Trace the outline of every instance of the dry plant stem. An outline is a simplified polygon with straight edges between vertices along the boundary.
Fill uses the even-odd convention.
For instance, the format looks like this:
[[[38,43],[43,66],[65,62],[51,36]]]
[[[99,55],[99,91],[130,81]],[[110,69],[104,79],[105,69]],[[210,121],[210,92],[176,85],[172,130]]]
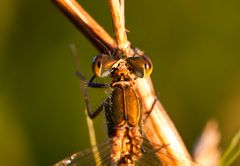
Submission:
[[[87,122],[87,123],[89,134],[90,141],[91,145],[97,145],[96,137],[95,132],[95,131],[94,127],[93,122],[88,116],[87,110],[85,108],[85,114]],[[96,161],[100,158],[101,158],[99,153],[94,153],[93,152],[94,156],[95,161]]]
[[[129,51],[126,49],[130,49],[129,44],[130,44],[128,40],[127,41],[127,37],[125,29],[124,13],[124,3],[120,4],[120,1],[118,0],[109,0],[110,11],[112,16],[113,23],[115,34],[115,36],[116,40],[118,49],[125,53]]]
[[[165,110],[159,101],[158,101],[154,107],[151,113],[151,114],[147,120],[144,129],[145,127],[145,133],[148,139],[149,139],[154,143],[159,143],[163,145],[168,145],[163,149],[164,151],[163,153],[161,149],[161,153],[157,153],[157,154],[161,159],[162,163],[165,165],[178,166],[182,165],[186,166],[189,165],[193,165],[190,154],[188,152],[185,146],[174,125],[167,114]],[[143,100],[143,106],[145,110],[150,110],[154,101],[156,97],[155,96],[154,90],[151,79],[149,78],[145,78],[147,79],[138,79],[137,82],[136,88],[138,93]]]
[[[197,145],[194,150],[194,154],[193,155],[195,160],[200,163],[207,166],[209,165],[212,166],[217,166],[219,165],[219,161],[221,154],[220,155],[219,144],[221,139],[221,135],[219,130],[218,123],[214,120],[209,120],[206,125],[204,130],[202,133]]]
[[[105,45],[108,49],[112,50],[117,47],[116,46],[115,42],[109,34],[91,17],[75,0],[52,0],[52,1],[69,19],[85,36],[100,52],[105,52],[106,50],[103,45]],[[101,42],[102,44],[99,43]]]
[[[170,160],[170,161],[163,159],[163,162],[165,162],[169,165],[174,165],[179,166],[186,165],[184,166],[191,165],[190,159],[191,158],[175,127],[166,113],[160,102],[157,102],[156,106],[151,114],[145,125],[145,130],[147,138],[152,142],[165,145],[171,145],[166,147],[166,153]],[[93,41],[97,39],[101,41],[113,52],[117,47],[117,46],[113,39],[102,29],[101,32],[93,30],[96,25],[100,27],[86,12],[81,8],[79,4],[72,0],[52,0],[61,10],[76,26],[80,31],[84,33],[87,37],[98,50],[103,53],[105,51],[98,48],[102,48],[102,44],[97,41]],[[143,105],[144,111],[148,111],[151,107],[156,95],[155,95],[151,80],[150,78],[146,79],[139,79],[136,84],[136,88],[142,101]],[[178,160],[182,162],[176,162],[179,157],[184,157]],[[127,38],[126,38],[122,41],[127,41]],[[85,24],[90,22],[92,24]],[[118,42],[123,43],[125,42]],[[144,89],[144,91],[141,90]]]
[[[126,30],[125,25],[125,0],[119,0],[120,6],[121,14],[124,19],[123,20],[123,25]]]

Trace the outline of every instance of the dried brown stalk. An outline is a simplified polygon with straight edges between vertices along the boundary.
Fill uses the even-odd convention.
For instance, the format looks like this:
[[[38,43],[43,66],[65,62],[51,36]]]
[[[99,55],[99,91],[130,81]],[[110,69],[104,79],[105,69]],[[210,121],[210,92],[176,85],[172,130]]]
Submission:
[[[76,0],[52,0],[52,1],[69,19],[85,36],[99,51],[99,52],[103,52],[107,49],[104,48],[105,45],[109,50],[113,50],[116,48],[116,44],[112,37],[88,14],[77,2]]]
[[[123,18],[123,25],[125,29],[125,0],[119,0],[120,6],[121,14]]]
[[[214,120],[209,120],[206,125],[204,131],[203,131],[196,147],[194,150],[194,152],[193,156],[195,160],[204,165],[209,166],[207,165],[214,166],[218,166],[221,154],[219,148],[219,144],[221,139],[221,135],[219,129],[218,123]]]
[[[150,116],[146,122],[145,127],[145,133],[148,139],[150,139],[152,142],[164,145],[170,145],[165,147],[163,153],[158,153],[158,155],[163,163],[163,164],[170,165],[182,166],[193,165],[192,159],[185,146],[173,123],[167,114],[165,110],[159,101],[158,100],[156,104],[153,109],[153,110],[150,115]],[[146,110],[150,110],[155,99],[156,98],[151,79],[147,78],[148,79],[138,79],[137,82],[137,90],[139,95],[140,95],[143,100],[143,106]]]
[[[116,41],[118,49],[127,54],[130,48],[130,43],[127,39],[126,31],[125,31],[124,6],[124,1],[122,0],[120,5],[120,1],[118,0],[109,0],[109,4],[112,17],[115,34]]]
[[[125,52],[128,47],[129,43],[128,43],[124,25],[124,15],[120,13],[122,13],[123,9],[122,2],[119,6],[119,0],[109,0],[110,7],[113,18],[114,29],[116,34],[117,45],[114,41],[106,32],[76,1],[72,0],[52,0],[61,10],[92,43],[100,52],[104,52],[101,45],[96,39],[101,41],[105,45],[113,52],[117,47]],[[159,101],[156,104],[145,125],[145,132],[148,139],[152,142],[159,144],[167,145],[164,152],[158,154],[161,159],[164,165],[170,165],[183,166],[192,165],[191,158],[185,146],[174,125],[168,116],[166,112]],[[146,79],[138,79],[136,83],[136,88],[143,103],[143,107],[145,111],[150,109],[156,97],[152,84],[150,77]]]

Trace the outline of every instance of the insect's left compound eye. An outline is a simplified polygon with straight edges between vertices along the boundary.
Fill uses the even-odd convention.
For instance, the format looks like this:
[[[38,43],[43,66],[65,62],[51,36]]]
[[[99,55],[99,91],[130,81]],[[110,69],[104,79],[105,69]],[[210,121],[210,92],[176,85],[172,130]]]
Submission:
[[[96,56],[95,56],[93,60],[92,67],[93,72],[96,76],[101,77],[105,77],[109,75],[111,71],[112,66],[116,63],[117,60],[113,59],[109,56],[105,54],[100,54]]]
[[[144,55],[142,56],[131,57],[127,58],[127,60],[128,64],[132,67],[133,73],[138,77],[142,78],[148,76],[152,73],[153,67],[151,60],[147,56]]]

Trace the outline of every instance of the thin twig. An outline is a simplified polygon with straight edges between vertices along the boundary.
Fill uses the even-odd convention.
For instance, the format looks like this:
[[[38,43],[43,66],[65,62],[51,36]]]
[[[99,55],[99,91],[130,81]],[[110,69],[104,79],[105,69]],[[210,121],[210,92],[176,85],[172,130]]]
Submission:
[[[123,20],[123,25],[125,29],[126,29],[125,26],[125,0],[119,0],[120,6],[121,14],[124,19]],[[125,30],[125,31],[126,31],[126,30]]]
[[[124,3],[120,4],[120,1],[118,0],[109,0],[110,11],[112,16],[113,23],[115,34],[116,41],[118,49],[125,53],[128,53],[129,48],[130,49],[129,45],[130,43],[127,39],[127,37],[125,29],[124,13]]]
[[[155,107],[145,125],[145,132],[148,139],[152,142],[161,144],[170,145],[166,147],[166,152],[168,157],[175,160],[169,161],[162,160],[165,164],[178,166],[183,165],[187,166],[192,165],[191,158],[185,146],[174,125],[168,116],[166,112],[162,106],[160,102],[157,102]],[[99,27],[98,23],[83,10],[82,7],[73,0],[52,0],[67,16],[77,27],[80,31],[84,33],[85,35],[100,52],[105,52],[101,49],[102,45],[97,41],[93,41],[97,39],[101,41],[113,52],[117,47],[117,46],[113,39],[103,30],[103,35],[97,31],[93,30],[96,25]],[[144,111],[147,111],[151,108],[156,96],[153,88],[151,78],[145,79],[138,79],[136,84],[136,88],[142,101]],[[121,30],[116,29],[118,35],[117,39],[121,46],[123,50],[127,48],[128,43],[127,38],[120,35],[126,33],[124,27],[120,26]],[[112,9],[114,13],[122,13],[116,9]],[[119,23],[123,22],[117,16]],[[85,24],[91,22],[90,24]],[[181,161],[181,163],[176,161]],[[84,17],[81,16],[84,15]]]

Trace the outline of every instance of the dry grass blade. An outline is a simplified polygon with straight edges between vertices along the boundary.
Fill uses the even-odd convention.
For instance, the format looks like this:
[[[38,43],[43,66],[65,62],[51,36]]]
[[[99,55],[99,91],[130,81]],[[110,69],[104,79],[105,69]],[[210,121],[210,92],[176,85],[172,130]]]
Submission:
[[[125,18],[125,0],[119,0],[121,13],[122,17]],[[125,19],[123,19],[123,25],[125,29]]]
[[[88,116],[86,108],[84,112],[85,112],[85,114],[87,123],[89,134],[89,135],[91,146],[97,145],[96,137],[94,127],[93,122]],[[95,162],[96,161],[100,158],[101,158],[99,154],[100,153],[93,153],[94,155]],[[100,164],[99,166],[101,166]]]
[[[121,5],[119,0],[109,0],[110,11],[112,16],[113,23],[115,34],[115,36],[117,44],[118,49],[125,53],[128,53],[128,50],[126,49],[130,49],[129,44],[130,44],[127,38],[125,27],[124,9],[124,5],[123,1],[121,1]]]
[[[223,166],[229,166],[233,164],[234,162],[238,162],[240,158],[239,159],[240,153],[240,129],[239,129],[234,136],[231,141],[227,148],[223,153],[223,156],[221,157],[220,164],[218,165]]]

